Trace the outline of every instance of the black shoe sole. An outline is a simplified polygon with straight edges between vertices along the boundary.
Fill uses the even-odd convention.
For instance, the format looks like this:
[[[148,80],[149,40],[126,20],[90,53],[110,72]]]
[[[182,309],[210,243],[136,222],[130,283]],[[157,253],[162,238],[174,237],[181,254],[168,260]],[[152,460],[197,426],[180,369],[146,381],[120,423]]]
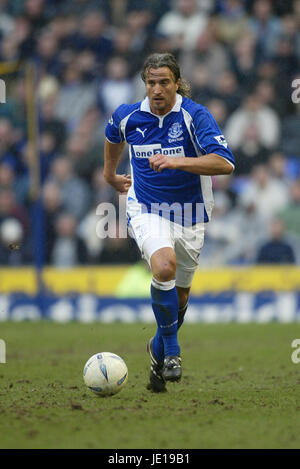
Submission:
[[[181,379],[181,375],[179,376],[170,376],[168,377],[164,375],[164,377],[165,381],[174,382],[179,382]]]
[[[168,391],[167,390],[165,381],[163,381],[164,377],[161,381],[161,379],[156,377],[152,370],[150,372],[150,381],[148,385],[147,384],[147,389],[152,391],[156,393],[160,393]],[[153,354],[150,347],[150,340],[147,344],[147,352],[149,353],[150,357],[154,355]]]

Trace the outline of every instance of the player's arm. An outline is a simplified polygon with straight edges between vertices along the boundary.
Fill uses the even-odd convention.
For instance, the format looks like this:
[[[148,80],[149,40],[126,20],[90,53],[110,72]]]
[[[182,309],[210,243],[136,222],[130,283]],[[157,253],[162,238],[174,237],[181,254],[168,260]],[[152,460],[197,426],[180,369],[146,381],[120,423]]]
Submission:
[[[181,157],[177,158],[169,157],[160,154],[152,156],[149,160],[150,166],[154,171],[161,172],[164,168],[181,170],[201,175],[211,175],[209,176],[218,175],[231,174],[235,167],[228,161],[225,158],[214,153],[211,153],[197,158],[191,157]]]
[[[106,138],[105,142],[104,157],[104,177],[107,182],[115,188],[118,192],[123,193],[127,193],[129,188],[131,184],[131,179],[130,175],[120,175],[116,174],[117,168],[123,151],[125,146],[125,142],[117,143],[111,143]]]
[[[173,158],[160,155],[155,159],[155,156],[149,159],[151,167],[156,171],[160,172],[165,168],[176,169],[196,174],[210,176],[231,174],[234,169],[234,157],[229,148],[224,136],[212,115],[207,109],[199,107],[193,117],[193,125],[189,128],[193,136],[193,140],[198,147],[199,152],[202,155],[198,157],[185,157]]]

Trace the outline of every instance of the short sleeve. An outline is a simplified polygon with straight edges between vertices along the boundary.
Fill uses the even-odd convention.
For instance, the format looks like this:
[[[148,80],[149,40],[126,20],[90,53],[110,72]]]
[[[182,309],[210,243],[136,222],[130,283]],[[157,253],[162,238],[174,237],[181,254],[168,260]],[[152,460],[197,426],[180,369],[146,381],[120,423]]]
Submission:
[[[121,106],[120,107],[116,109],[116,110],[110,118],[106,126],[105,133],[106,138],[112,143],[120,143],[124,141],[124,137],[121,131],[120,126],[121,118],[120,114]]]
[[[234,166],[235,162],[234,156],[229,148],[226,140],[214,118],[210,112],[206,109],[203,111],[197,111],[194,116],[193,121],[196,142],[198,147],[201,152],[205,154],[214,153],[225,158]]]

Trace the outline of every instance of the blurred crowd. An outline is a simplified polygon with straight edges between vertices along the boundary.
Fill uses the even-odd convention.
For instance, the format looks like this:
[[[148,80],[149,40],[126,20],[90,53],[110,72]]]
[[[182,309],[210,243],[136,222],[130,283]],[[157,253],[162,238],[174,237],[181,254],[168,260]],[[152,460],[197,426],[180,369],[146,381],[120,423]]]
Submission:
[[[153,52],[173,52],[180,64],[183,76],[192,84],[192,99],[209,108],[222,130],[236,158],[236,169],[232,176],[213,177],[215,204],[212,221],[207,228],[205,245],[200,259],[200,265],[221,265],[267,263],[300,263],[300,0],[0,0],[0,65],[0,75],[6,84],[6,103],[0,103],[0,265],[26,265],[34,262],[34,228],[37,221],[32,210],[26,101],[27,92],[23,65],[18,71],[13,71],[13,64],[35,63],[39,76],[38,96],[39,107],[41,191],[45,212],[45,260],[47,264],[66,267],[80,264],[131,263],[140,259],[134,241],[122,237],[118,228],[116,238],[98,239],[95,227],[99,218],[95,210],[100,202],[112,202],[118,207],[118,195],[103,179],[104,128],[112,112],[119,104],[139,101],[144,98],[145,90],[140,75],[142,65],[147,55]],[[129,172],[128,156],[125,152],[118,172]]]

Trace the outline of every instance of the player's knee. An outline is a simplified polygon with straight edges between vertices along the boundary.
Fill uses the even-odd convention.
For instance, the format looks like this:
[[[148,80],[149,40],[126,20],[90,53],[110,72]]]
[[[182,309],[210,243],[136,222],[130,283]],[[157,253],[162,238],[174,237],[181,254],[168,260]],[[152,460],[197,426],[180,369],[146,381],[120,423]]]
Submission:
[[[176,263],[177,262],[172,259],[167,259],[169,260],[162,260],[155,273],[156,278],[160,281],[162,282],[166,282],[171,280],[175,278],[176,274]]]

